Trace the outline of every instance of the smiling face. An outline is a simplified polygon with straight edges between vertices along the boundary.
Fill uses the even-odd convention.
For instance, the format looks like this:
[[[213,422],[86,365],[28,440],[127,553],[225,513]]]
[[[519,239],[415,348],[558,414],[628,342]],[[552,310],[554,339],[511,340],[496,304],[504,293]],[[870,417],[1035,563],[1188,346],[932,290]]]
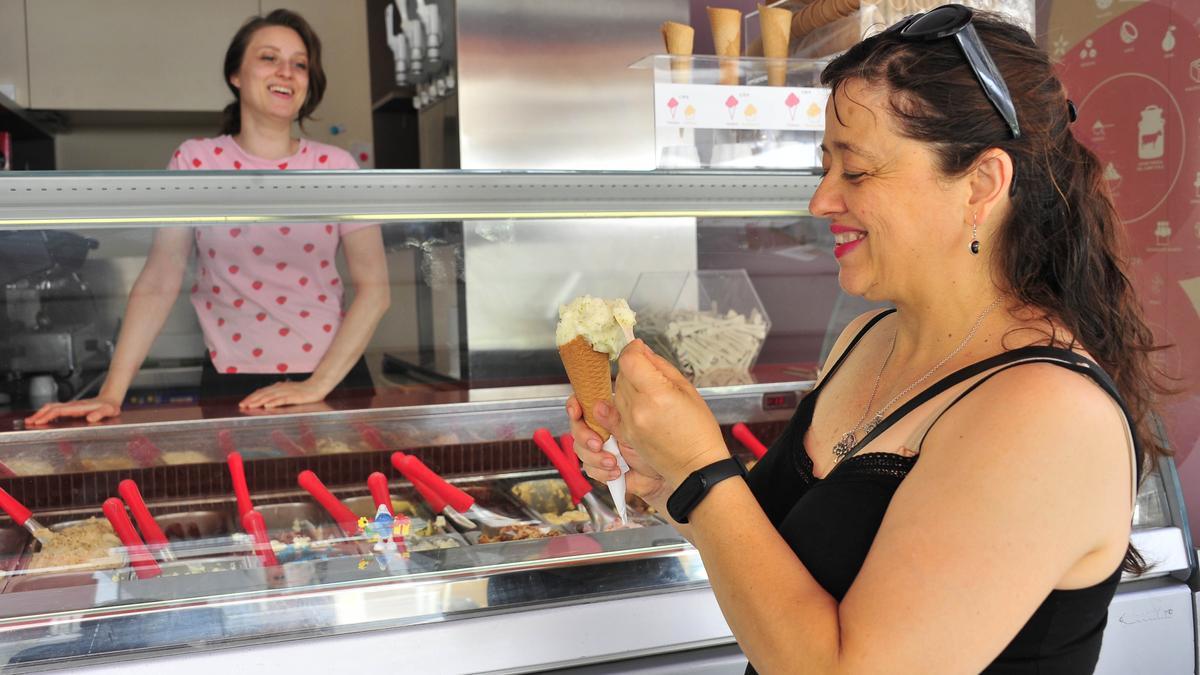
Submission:
[[[853,79],[838,88],[827,110],[822,159],[825,175],[810,204],[812,214],[830,219],[840,271],[838,280],[846,292],[873,300],[896,300],[928,293],[944,281],[970,242],[970,217],[966,209],[970,191],[964,179],[945,178],[938,170],[935,155],[928,146],[900,135],[884,89]]]
[[[229,80],[239,91],[243,113],[258,114],[291,122],[297,118],[307,96],[309,84],[309,56],[300,35],[290,28],[279,26],[266,26],[254,32],[245,51],[240,68]]]

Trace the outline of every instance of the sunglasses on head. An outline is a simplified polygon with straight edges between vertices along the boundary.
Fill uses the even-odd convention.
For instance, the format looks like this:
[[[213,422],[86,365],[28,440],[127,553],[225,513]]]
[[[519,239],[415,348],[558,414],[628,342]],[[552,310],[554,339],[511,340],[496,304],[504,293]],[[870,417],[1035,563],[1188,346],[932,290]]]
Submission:
[[[972,24],[973,10],[960,4],[947,4],[926,12],[907,17],[888,29],[885,34],[896,35],[902,40],[914,42],[928,42],[953,36],[964,54],[969,65],[987,97],[1009,127],[1013,138],[1020,138],[1020,132],[1014,103],[1004,80],[986,48]]]

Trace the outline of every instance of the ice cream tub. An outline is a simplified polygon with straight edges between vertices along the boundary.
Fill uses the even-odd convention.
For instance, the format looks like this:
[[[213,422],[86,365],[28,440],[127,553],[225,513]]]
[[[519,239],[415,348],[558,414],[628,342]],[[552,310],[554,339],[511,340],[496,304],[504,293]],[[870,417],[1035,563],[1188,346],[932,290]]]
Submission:
[[[123,569],[125,557],[123,548],[106,520],[92,519],[60,522],[48,528],[55,537],[66,536],[62,539],[52,538],[52,548],[45,548],[34,538],[26,546],[27,553],[9,573],[4,589],[6,600],[0,604],[0,616],[15,616],[32,613],[90,608],[101,602],[115,598],[117,582],[129,576],[128,569]],[[81,541],[89,544],[79,550]]]
[[[566,531],[572,533],[592,531],[591,518],[582,505],[577,506],[573,503],[570,492],[565,482],[559,478],[548,478],[514,482],[508,485],[508,491],[530,511],[538,515],[545,523],[560,526]]]
[[[229,535],[231,531],[231,523],[228,515],[217,511],[192,511],[194,512],[173,513],[156,515],[155,519],[166,536],[173,542],[189,541],[215,538]]]
[[[417,518],[429,521],[431,515],[427,508],[411,500],[407,499],[392,497],[391,501],[393,512],[397,514],[402,514],[410,518]],[[345,505],[358,516],[371,518],[375,515],[376,507],[373,498],[369,495],[346,498],[342,500]]]
[[[125,601],[172,600],[194,598],[263,589],[268,587],[268,571],[263,569],[249,551],[248,545],[228,548],[229,555],[203,558],[182,558],[173,562],[160,564],[162,575],[151,579],[140,579],[132,575],[118,583],[118,598]]]
[[[256,508],[261,514],[271,539],[272,547],[280,563],[320,560],[336,557],[359,555],[364,553],[363,543],[345,538],[337,526],[332,523],[325,511],[315,504],[302,502],[258,505]]]
[[[504,517],[532,524],[540,524],[541,520],[538,514],[527,509],[514,497],[509,495],[502,484],[489,484],[461,485],[456,485],[473,498],[477,504],[487,510]]]

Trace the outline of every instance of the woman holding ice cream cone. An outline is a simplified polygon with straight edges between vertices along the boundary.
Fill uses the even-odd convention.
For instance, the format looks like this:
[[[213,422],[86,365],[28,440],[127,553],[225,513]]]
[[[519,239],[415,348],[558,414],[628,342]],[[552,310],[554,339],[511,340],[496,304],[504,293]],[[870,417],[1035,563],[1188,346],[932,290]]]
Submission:
[[[1119,223],[1096,159],[1071,133],[1075,112],[1048,59],[1025,31],[995,16],[948,4],[912,18],[847,50],[822,75],[832,91],[822,148],[826,174],[811,201],[812,213],[830,219],[843,289],[896,307],[859,317],[845,329],[786,430],[748,475],[731,459],[718,424],[697,392],[671,365],[636,340],[621,352],[615,397],[587,411],[603,430],[616,436],[628,465],[627,487],[676,522],[700,552],[717,599],[754,671],[812,673],[1091,673],[1097,663],[1108,605],[1123,571],[1140,572],[1146,565],[1129,543],[1132,507],[1141,470],[1165,451],[1150,431],[1155,398],[1166,390],[1149,357],[1156,348],[1118,257]],[[593,479],[616,478],[616,465],[573,397],[566,404],[577,451]]]

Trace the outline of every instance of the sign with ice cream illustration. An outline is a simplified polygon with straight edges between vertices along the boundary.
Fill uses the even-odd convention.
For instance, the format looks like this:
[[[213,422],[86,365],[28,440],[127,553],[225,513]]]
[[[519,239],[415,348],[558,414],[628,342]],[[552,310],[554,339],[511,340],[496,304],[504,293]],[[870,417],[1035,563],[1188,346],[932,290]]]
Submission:
[[[826,88],[733,86],[723,85],[657,83],[655,89],[656,125],[661,126],[674,126],[698,128],[738,128],[772,130],[822,131],[824,127],[824,115],[829,93]]]
[[[1200,232],[1195,227],[1200,205],[1200,34],[1193,28],[1200,24],[1200,2],[1156,0],[1136,3],[1107,0],[1103,2],[1052,2],[1044,31],[1068,95],[1078,106],[1078,120],[1071,128],[1073,135],[1099,157],[1103,181],[1112,195],[1121,220],[1131,263],[1130,276],[1158,343],[1173,347],[1155,355],[1168,375],[1189,377],[1200,370]],[[1185,497],[1192,509],[1193,531],[1200,532],[1200,459],[1188,456],[1200,448],[1200,390],[1192,388],[1185,394],[1164,401],[1164,420],[1187,491],[1189,473],[1195,488]]]

